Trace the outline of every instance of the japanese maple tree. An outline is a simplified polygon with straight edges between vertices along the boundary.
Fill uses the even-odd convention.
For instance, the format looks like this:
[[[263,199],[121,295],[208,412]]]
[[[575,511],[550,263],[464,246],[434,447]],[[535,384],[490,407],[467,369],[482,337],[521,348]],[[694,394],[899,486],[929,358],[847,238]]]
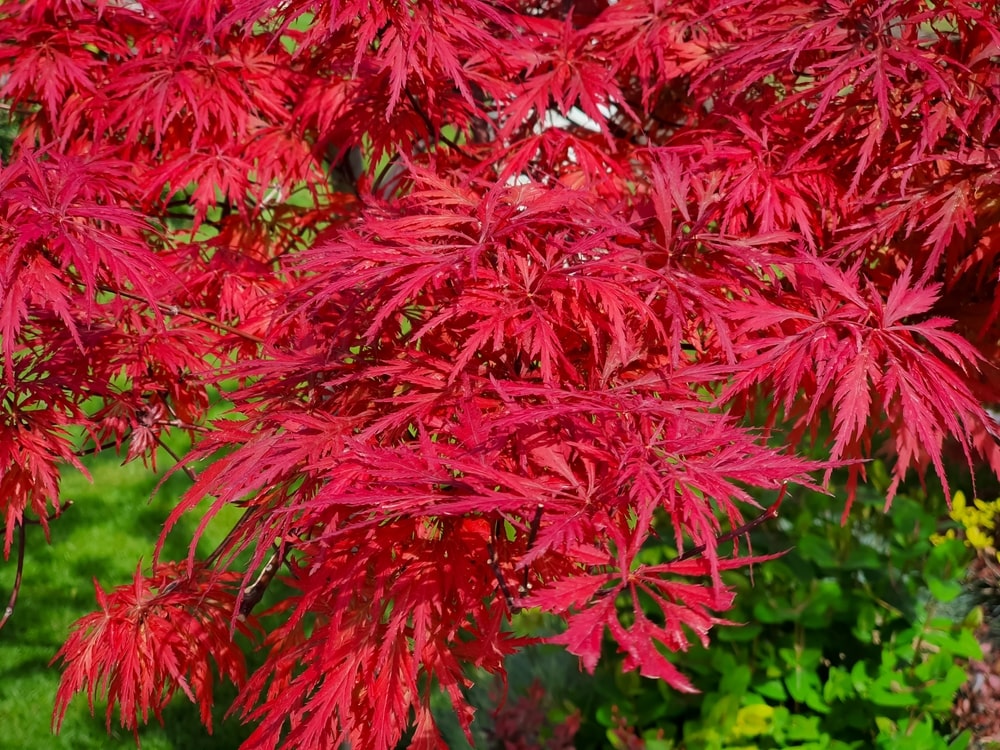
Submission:
[[[880,445],[893,455],[888,503],[909,471],[945,478],[946,454],[1000,467],[996,424],[984,406],[1000,400],[1000,17],[995,1],[619,1],[5,0],[0,5],[0,99],[19,131],[0,172],[0,481],[5,559],[23,560],[25,523],[58,523],[60,472],[100,449],[153,463],[168,431],[187,432],[193,447],[178,463],[192,481],[163,534],[185,514],[239,506],[243,516],[208,557],[162,559],[111,592],[97,587],[97,610],[77,623],[62,650],[56,726],[75,692],[108,702],[107,720],[135,730],[179,691],[196,703],[210,729],[215,675],[241,688],[233,709],[256,727],[245,748],[391,748],[410,730],[414,748],[443,746],[428,708],[431,689],[444,689],[467,729],[467,667],[502,673],[504,656],[522,644],[507,625],[522,607],[563,616],[562,643],[592,671],[607,633],[624,655],[624,668],[691,690],[666,655],[708,635],[733,600],[719,573],[753,561],[742,534],[775,515],[789,483],[821,482],[824,468],[847,466],[853,488]],[[663,533],[678,549],[674,560],[651,566],[638,557],[647,540]],[[256,618],[275,575],[294,593],[271,602],[267,629]],[[236,630],[265,650],[264,665],[248,674]],[[209,420],[210,393],[227,390],[228,414]],[[822,464],[800,458],[805,440],[826,451]]]

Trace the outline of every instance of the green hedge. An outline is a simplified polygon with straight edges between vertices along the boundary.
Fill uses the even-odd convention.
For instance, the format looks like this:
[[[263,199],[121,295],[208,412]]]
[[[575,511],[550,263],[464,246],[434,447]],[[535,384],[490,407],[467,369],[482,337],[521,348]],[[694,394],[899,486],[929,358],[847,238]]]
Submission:
[[[546,648],[533,651],[533,661],[511,661],[512,695],[500,710],[504,726],[512,725],[510,713],[521,710],[517,697],[533,679],[545,687],[548,726],[527,729],[509,747],[546,747],[553,728],[570,716],[582,723],[573,743],[578,750],[612,747],[664,750],[769,750],[773,748],[826,749],[937,750],[966,748],[971,737],[953,732],[950,722],[955,693],[966,680],[966,660],[981,656],[975,630],[980,616],[963,593],[963,578],[974,553],[961,539],[940,537],[950,524],[943,499],[931,500],[921,491],[898,496],[887,514],[877,487],[862,487],[848,523],[842,526],[836,501],[815,492],[784,501],[779,521],[756,529],[753,535],[754,554],[788,551],[781,558],[725,575],[739,593],[729,619],[742,624],[715,629],[711,646],[676,655],[675,661],[702,693],[683,696],[660,683],[618,671],[619,658],[609,647],[594,678],[579,673],[574,664]],[[644,562],[657,563],[675,554],[667,544],[646,548]],[[485,728],[476,738],[476,747],[501,746]],[[871,469],[876,476],[885,471],[878,464]]]

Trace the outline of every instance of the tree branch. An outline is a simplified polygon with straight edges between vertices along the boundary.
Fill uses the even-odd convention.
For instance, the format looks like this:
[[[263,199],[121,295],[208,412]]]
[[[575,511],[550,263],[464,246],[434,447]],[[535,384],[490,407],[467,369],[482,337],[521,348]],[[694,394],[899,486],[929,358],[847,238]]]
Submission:
[[[498,519],[494,522],[490,539],[487,543],[488,560],[506,604],[511,614],[516,614],[520,612],[522,608],[516,604],[502,571],[500,567],[495,545],[493,541],[501,536],[503,529],[503,521]]]
[[[159,446],[175,461],[175,465],[183,471],[193,483],[198,481],[198,474],[187,465],[182,463],[182,458],[171,448],[166,443],[159,434],[156,439]]]
[[[15,577],[13,587],[9,598],[8,603],[0,620],[0,629],[2,629],[12,615],[17,601],[22,580],[23,569],[26,541],[26,524],[22,521],[17,524],[18,548]]]
[[[266,343],[264,339],[227,324],[174,305],[151,300],[139,295],[119,289],[115,289],[102,285],[98,285],[100,290],[131,300],[153,304],[165,315],[172,316],[182,316],[208,325],[223,331],[262,345]]]
[[[74,452],[75,457],[82,457],[99,453],[107,450],[116,449],[119,444],[115,441],[100,445],[95,442],[92,446],[86,448],[82,447]]]
[[[423,122],[428,131],[429,135],[433,138],[444,143],[456,151],[467,160],[472,158],[457,142],[441,133],[424,110],[415,95],[414,95],[407,86],[404,91],[407,98],[416,113]]]
[[[283,542],[280,548],[276,545],[271,545],[274,551],[253,583],[243,589],[243,593],[239,608],[239,616],[247,617],[261,600],[281,565],[284,563],[291,546]]]
[[[532,548],[535,542],[539,530],[544,508],[542,504],[539,503],[529,528],[529,534],[526,546],[525,553],[529,552]],[[529,573],[530,571],[527,565],[524,570],[522,582],[519,593],[522,596],[526,595],[530,587]]]
[[[776,517],[787,491],[787,485],[783,485],[776,501],[761,514],[750,521],[731,531],[717,537],[715,541],[716,545],[731,541],[748,533],[765,522]],[[692,548],[671,562],[678,562],[692,558],[704,552],[707,548],[706,543]]]
[[[44,517],[45,522],[54,520],[60,517],[64,511],[74,504],[72,500],[66,500],[58,507]],[[23,517],[17,525],[41,525],[42,518],[35,519]],[[5,533],[5,527],[0,525],[0,534]]]

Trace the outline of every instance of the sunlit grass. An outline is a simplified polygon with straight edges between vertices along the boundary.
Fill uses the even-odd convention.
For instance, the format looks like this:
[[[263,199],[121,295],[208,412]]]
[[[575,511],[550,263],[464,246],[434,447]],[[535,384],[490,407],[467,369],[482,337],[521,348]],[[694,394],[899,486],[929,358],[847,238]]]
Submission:
[[[39,526],[28,526],[24,577],[16,609],[0,636],[0,747],[22,750],[135,748],[132,733],[120,729],[116,714],[110,738],[105,731],[105,703],[95,705],[96,716],[92,717],[84,694],[72,701],[58,738],[50,732],[51,715],[60,675],[58,668],[49,664],[76,619],[96,608],[93,579],[107,589],[130,581],[138,564],[148,565],[164,521],[190,480],[180,472],[170,477],[152,500],[152,494],[161,478],[137,461],[121,467],[120,458],[105,452],[86,461],[93,483],[74,470],[65,473],[61,495],[74,505],[51,524],[51,545]],[[209,736],[198,718],[197,708],[180,696],[164,711],[165,727],[154,721],[139,733],[144,750],[235,749],[250,732],[235,719],[222,720],[234,691],[223,685],[218,694],[214,736]],[[198,521],[184,518],[166,541],[164,559],[182,559]],[[203,554],[221,539],[238,514],[235,508],[213,523],[198,548]],[[5,604],[14,576],[16,554],[13,550],[10,559],[0,565],[0,597]],[[170,466],[170,459],[162,454],[160,466]]]

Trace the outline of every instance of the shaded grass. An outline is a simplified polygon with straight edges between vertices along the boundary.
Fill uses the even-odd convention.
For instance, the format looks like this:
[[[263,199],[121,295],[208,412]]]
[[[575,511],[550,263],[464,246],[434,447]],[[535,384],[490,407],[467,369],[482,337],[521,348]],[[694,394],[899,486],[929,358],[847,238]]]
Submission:
[[[75,504],[51,524],[51,544],[47,544],[41,527],[28,526],[23,582],[15,612],[0,635],[0,746],[22,750],[135,748],[131,733],[120,728],[116,713],[109,738],[105,726],[106,703],[95,703],[95,716],[91,717],[85,694],[78,695],[70,705],[59,737],[53,736],[49,725],[60,676],[57,666],[47,666],[67,636],[72,622],[97,608],[92,580],[96,579],[106,590],[131,581],[137,565],[148,566],[164,521],[190,482],[181,472],[170,477],[153,497],[160,478],[137,461],[121,467],[119,457],[105,453],[85,460],[94,482],[71,470],[63,477],[62,496]],[[147,750],[236,748],[251,732],[236,719],[222,720],[235,691],[230,685],[218,685],[213,737],[201,726],[197,708],[179,695],[164,712],[165,727],[154,721],[140,732],[142,747]],[[182,519],[166,541],[162,559],[183,559],[198,522],[196,516]],[[197,549],[204,556],[220,541],[239,515],[238,509],[226,509],[209,527]],[[14,575],[16,550],[12,550],[10,560],[0,564],[0,600],[6,601]]]

